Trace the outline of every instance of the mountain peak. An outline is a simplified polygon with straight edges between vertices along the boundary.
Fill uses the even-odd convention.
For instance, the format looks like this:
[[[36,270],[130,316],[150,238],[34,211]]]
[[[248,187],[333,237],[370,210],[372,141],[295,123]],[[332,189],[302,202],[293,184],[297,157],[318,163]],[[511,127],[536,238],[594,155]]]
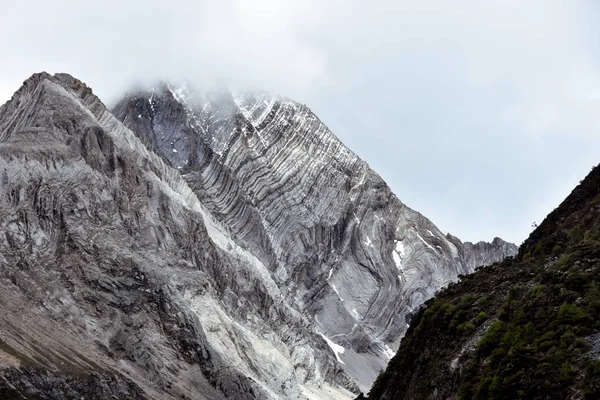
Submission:
[[[332,133],[308,107],[282,97],[259,91],[242,93],[216,92],[202,93],[170,85],[165,89],[133,93],[125,98],[113,109],[113,114],[179,170],[210,211],[223,225],[228,226],[235,241],[265,263],[290,302],[315,322],[317,331],[329,339],[345,370],[366,388],[386,363],[406,330],[410,313],[437,290],[481,265],[495,262],[516,253],[516,246],[498,242],[473,245],[446,237],[426,218],[403,204],[375,172]],[[353,282],[361,282],[360,289]]]
[[[92,90],[84,82],[66,73],[57,73],[53,75],[43,71],[41,72],[32,74],[29,78],[24,81],[22,85],[15,94],[16,95],[22,94],[24,92],[35,90],[39,84],[47,80],[52,82],[61,84],[61,86],[74,90],[85,89]]]
[[[109,112],[83,82],[65,74],[36,74],[0,112],[0,225],[6,234],[0,236],[0,262],[4,279],[0,279],[0,301],[4,307],[0,320],[0,393],[6,393],[3,382],[9,382],[8,393],[18,397],[54,393],[61,399],[67,393],[97,397],[174,399],[183,397],[204,399],[299,398],[305,389],[317,393],[322,389],[351,396],[343,387],[356,390],[356,386],[339,367],[325,340],[309,328],[310,322],[287,303],[263,262],[233,241],[226,228],[211,216],[180,174],[142,144],[138,138]],[[2,362],[6,357],[15,362],[6,370]]]
[[[66,74],[40,73],[29,78],[12,101],[0,108],[0,222],[5,234],[0,236],[0,261],[5,279],[0,279],[0,301],[5,311],[0,317],[0,363],[6,352],[17,364],[35,360],[31,370],[13,364],[7,371],[0,366],[0,394],[6,381],[20,394],[35,396],[48,390],[63,393],[75,370],[94,376],[91,395],[74,383],[74,394],[101,397],[282,399],[333,396],[344,399],[369,386],[394,353],[416,309],[437,291],[483,264],[497,262],[515,250],[503,242],[470,244],[442,234],[427,218],[403,204],[377,174],[331,132],[307,106],[267,93],[198,92],[164,83],[126,96],[110,113],[84,82]],[[55,372],[50,380],[42,379],[46,370]]]

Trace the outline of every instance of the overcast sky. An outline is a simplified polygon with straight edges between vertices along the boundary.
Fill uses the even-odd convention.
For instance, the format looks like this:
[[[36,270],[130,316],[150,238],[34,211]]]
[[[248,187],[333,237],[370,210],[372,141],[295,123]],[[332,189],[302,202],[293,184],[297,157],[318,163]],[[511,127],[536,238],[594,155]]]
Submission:
[[[226,84],[234,87],[265,89],[307,104],[347,145],[379,172],[402,201],[427,216],[444,232],[451,232],[464,240],[490,240],[496,235],[520,244],[530,232],[532,221],[540,222],[600,160],[600,2],[569,0],[462,0],[278,1],[272,0],[124,1],[105,0],[92,2],[55,0],[51,1],[4,1],[0,18],[0,103],[4,103],[30,74],[41,71],[69,73],[86,82],[109,105],[135,82],[148,83],[155,79],[188,80],[197,85]]]

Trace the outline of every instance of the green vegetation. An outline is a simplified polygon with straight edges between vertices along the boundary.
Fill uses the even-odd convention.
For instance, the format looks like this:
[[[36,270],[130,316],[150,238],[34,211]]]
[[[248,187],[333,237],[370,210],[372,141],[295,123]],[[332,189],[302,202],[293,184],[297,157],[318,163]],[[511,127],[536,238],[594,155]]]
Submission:
[[[483,311],[479,313],[475,319],[475,324],[478,326],[482,324],[486,319],[487,321],[487,314]]]
[[[563,393],[574,380],[577,375],[576,366],[589,369],[591,360],[581,364],[582,355],[589,351],[590,345],[583,338],[597,331],[597,321],[592,317],[595,313],[588,302],[583,301],[589,289],[597,290],[597,284],[581,285],[576,282],[574,287],[584,292],[572,292],[570,287],[560,284],[555,284],[549,288],[544,285],[537,284],[529,291],[514,285],[508,292],[498,320],[492,323],[478,342],[474,365],[484,370],[472,372],[479,375],[477,380],[464,382],[461,389],[462,397],[479,399],[550,398],[556,393]],[[598,394],[590,385],[583,385],[584,392],[589,396]],[[574,303],[578,298],[580,305]]]

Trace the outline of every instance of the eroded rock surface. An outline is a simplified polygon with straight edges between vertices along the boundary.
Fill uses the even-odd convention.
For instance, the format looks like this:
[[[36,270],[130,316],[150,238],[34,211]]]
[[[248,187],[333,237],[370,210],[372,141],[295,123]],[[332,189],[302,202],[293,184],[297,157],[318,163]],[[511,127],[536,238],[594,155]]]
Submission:
[[[66,74],[49,75],[44,73],[31,76],[9,102],[0,108],[0,344],[0,398],[94,398],[217,399],[304,399],[303,391],[335,393],[341,398],[356,388],[313,323],[312,317],[289,298],[305,296],[308,304],[313,304],[303,290],[286,290],[284,283],[295,279],[304,286],[308,275],[278,267],[282,254],[274,251],[274,230],[268,231],[258,208],[248,203],[248,213],[236,209],[238,201],[250,201],[247,192],[229,200],[229,193],[203,192],[200,185],[213,186],[198,179],[193,191],[180,173],[151,151],[104,107],[88,86]],[[289,232],[276,243],[278,249],[295,247]],[[237,213],[253,222],[231,223]],[[210,166],[208,146],[204,160],[197,158],[195,162]],[[230,170],[232,182],[238,176]]]
[[[185,87],[163,84],[149,90],[132,94],[121,101],[113,110],[114,114],[149,146],[180,172],[190,187],[216,221],[226,227],[231,240],[261,262],[282,296],[282,301],[313,324],[316,330],[327,342],[344,368],[365,390],[392,356],[407,328],[411,313],[439,289],[482,264],[490,264],[516,254],[517,247],[496,238],[492,243],[463,243],[453,236],[442,234],[431,221],[401,202],[378,175],[363,161],[343,145],[307,107],[287,99],[264,93],[233,94],[227,91],[195,93]]]

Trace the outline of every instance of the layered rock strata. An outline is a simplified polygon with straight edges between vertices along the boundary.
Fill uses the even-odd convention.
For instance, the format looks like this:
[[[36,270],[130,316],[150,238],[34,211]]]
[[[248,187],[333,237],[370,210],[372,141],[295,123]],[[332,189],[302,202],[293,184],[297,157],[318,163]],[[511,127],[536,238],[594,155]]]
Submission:
[[[315,329],[327,341],[343,367],[363,388],[367,388],[392,356],[408,326],[412,312],[439,289],[483,264],[490,264],[516,254],[517,247],[497,238],[491,243],[464,243],[450,235],[445,235],[429,220],[400,201],[378,175],[363,161],[341,143],[309,108],[288,99],[261,92],[234,94],[227,91],[195,93],[185,87],[162,84],[149,90],[130,94],[113,109],[114,114],[164,160],[179,171],[210,214],[226,228],[232,240],[263,263],[281,293],[286,304],[314,323]]]
[[[88,86],[66,74],[49,75],[44,73],[31,76],[9,102],[0,108],[0,305],[0,398],[50,398],[55,399],[92,398],[215,399],[305,399],[305,393],[335,393],[340,399],[356,388],[312,322],[288,301],[290,291],[283,291],[272,269],[276,260],[243,247],[221,220],[209,214],[215,209],[210,202],[205,206],[181,175],[150,150],[105,108]],[[263,238],[265,254],[270,254],[268,235]]]

